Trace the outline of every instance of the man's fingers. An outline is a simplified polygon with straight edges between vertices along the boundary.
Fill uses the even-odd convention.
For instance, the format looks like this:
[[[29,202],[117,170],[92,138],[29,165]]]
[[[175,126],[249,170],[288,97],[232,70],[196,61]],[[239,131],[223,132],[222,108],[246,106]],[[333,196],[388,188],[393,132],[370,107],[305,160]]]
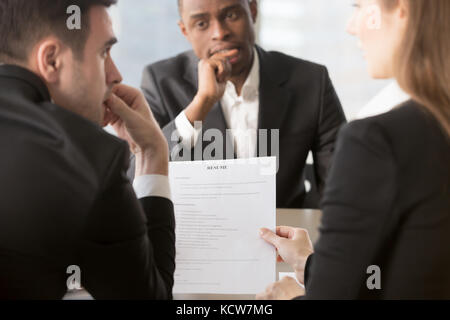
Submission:
[[[107,107],[116,115],[126,122],[128,122],[132,121],[136,119],[137,115],[122,99],[117,96],[118,95],[113,94],[106,102]]]
[[[113,116],[112,112],[108,109],[110,108],[105,108],[104,114],[104,118],[103,121],[102,126],[105,127],[109,124],[110,124],[111,120],[112,120]]]
[[[216,66],[216,68],[215,66],[217,81],[220,83],[224,82],[225,74],[225,69],[224,62],[221,60],[216,60],[214,61]]]
[[[223,61],[224,72],[223,77],[223,82],[227,81],[231,76],[232,72],[232,68],[231,64],[228,59],[224,60]]]
[[[222,52],[214,54],[211,58],[226,59],[227,59],[237,54],[239,51],[238,49],[234,49],[226,52]]]
[[[279,242],[281,238],[279,237],[269,229],[264,228],[260,230],[260,236],[267,242],[275,246],[276,247],[278,247],[279,243]]]
[[[118,84],[113,87],[112,91],[115,95],[121,99],[127,104],[130,106],[134,104],[135,100],[139,97],[140,93],[141,92],[137,89],[133,87],[123,84]]]
[[[209,62],[211,66],[215,71],[217,80],[220,83],[226,82],[231,75],[232,69],[232,67],[228,59],[228,58],[221,57],[223,58],[216,57],[211,59],[210,58]]]
[[[110,125],[113,126],[120,120],[120,119],[121,118],[116,115],[115,114],[110,122]]]
[[[227,79],[227,69],[225,61],[218,59],[214,59],[209,62],[211,66],[214,70],[216,76],[217,82],[222,83]]]

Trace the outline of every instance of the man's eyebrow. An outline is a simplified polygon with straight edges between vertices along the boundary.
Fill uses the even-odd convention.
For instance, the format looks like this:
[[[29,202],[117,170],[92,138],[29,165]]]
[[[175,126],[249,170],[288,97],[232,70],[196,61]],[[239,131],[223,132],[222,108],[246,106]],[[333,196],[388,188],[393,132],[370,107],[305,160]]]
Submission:
[[[235,3],[237,4],[233,4],[227,7],[220,9],[220,14],[223,14],[227,12],[228,11],[236,9],[241,9],[243,8],[241,4],[239,3]]]
[[[242,5],[240,4],[235,4],[231,5],[227,7],[220,9],[220,11],[222,14],[227,11],[234,9],[238,9],[242,8]]]
[[[192,14],[189,18],[193,20],[195,19],[199,19],[204,18],[209,16],[209,13],[194,13],[196,14]]]
[[[234,9],[238,9],[242,8],[242,5],[240,4],[234,4],[227,7],[220,9],[220,13],[222,14],[227,11]],[[190,16],[190,19],[195,19],[204,18],[211,15],[208,13],[195,13]]]
[[[105,43],[102,48],[106,48],[111,47],[118,42],[118,39],[115,37],[112,38]]]

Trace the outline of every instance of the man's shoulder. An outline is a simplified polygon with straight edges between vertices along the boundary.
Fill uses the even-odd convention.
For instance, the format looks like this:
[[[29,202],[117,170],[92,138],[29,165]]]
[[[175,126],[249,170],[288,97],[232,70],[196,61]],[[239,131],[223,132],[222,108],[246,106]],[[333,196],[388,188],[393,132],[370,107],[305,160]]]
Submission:
[[[100,126],[88,120],[83,117],[50,102],[44,102],[39,106],[46,118],[44,129],[38,131],[34,130],[35,136],[33,140],[37,147],[45,144],[48,151],[49,161],[54,161],[51,159],[57,159],[58,155],[69,161],[73,158],[79,159],[79,167],[91,168],[101,176],[104,171],[114,160],[119,154],[123,155],[127,153],[128,148],[126,142],[111,134],[106,131]],[[47,139],[58,141],[58,143],[48,144]],[[42,155],[39,151],[37,154]],[[30,134],[25,135],[30,136]]]
[[[42,108],[50,114],[55,126],[59,128],[71,143],[75,144],[79,143],[87,147],[87,146],[91,145],[95,148],[102,146],[106,152],[106,150],[110,150],[117,151],[117,149],[123,148],[126,143],[115,135],[111,134],[99,125],[83,117],[50,102],[42,103]]]
[[[301,71],[307,74],[311,73],[316,74],[322,74],[327,72],[327,68],[323,65],[314,62],[290,55],[277,51],[266,51],[260,48],[258,48],[260,54],[260,58],[264,64],[264,62],[268,63],[279,69],[281,68],[290,72],[294,72]]]
[[[159,77],[166,75],[177,74],[182,74],[187,71],[197,66],[199,60],[191,49],[190,51],[186,51],[175,56],[149,64],[144,68],[144,73],[153,73],[154,76]]]

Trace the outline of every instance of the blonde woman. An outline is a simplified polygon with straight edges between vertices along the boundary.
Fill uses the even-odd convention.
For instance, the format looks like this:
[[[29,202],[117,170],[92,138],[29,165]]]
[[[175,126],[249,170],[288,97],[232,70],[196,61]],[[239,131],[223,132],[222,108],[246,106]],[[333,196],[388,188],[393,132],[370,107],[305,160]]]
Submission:
[[[305,290],[292,279],[287,278],[269,286],[266,291],[256,297],[262,299],[290,299],[301,296],[307,299],[450,299],[450,37],[450,0],[358,0],[355,4],[355,11],[347,30],[358,37],[373,78],[396,78],[402,89],[413,98],[388,113],[351,123],[341,131],[334,162],[328,181],[323,202],[323,216],[320,239],[313,249],[306,231],[280,226],[275,234],[265,229],[261,230],[261,236],[276,247],[280,258],[293,266],[299,281],[306,284]]]

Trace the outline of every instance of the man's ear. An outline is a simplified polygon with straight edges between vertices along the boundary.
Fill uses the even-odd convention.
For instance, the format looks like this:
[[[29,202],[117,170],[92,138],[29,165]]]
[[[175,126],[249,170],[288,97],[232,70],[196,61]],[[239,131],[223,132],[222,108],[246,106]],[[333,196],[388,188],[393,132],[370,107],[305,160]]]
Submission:
[[[62,55],[63,51],[63,47],[60,41],[54,38],[50,38],[44,40],[38,45],[36,54],[37,64],[36,66],[38,70],[41,77],[48,83],[55,83],[59,81],[60,77],[61,70],[63,65],[63,59]]]
[[[256,23],[258,15],[258,1],[256,0],[249,0],[249,2],[250,10],[253,22],[254,23]]]
[[[186,27],[183,21],[183,20],[180,19],[178,22],[178,27],[179,25],[180,30],[185,37],[187,38],[188,36]]]

